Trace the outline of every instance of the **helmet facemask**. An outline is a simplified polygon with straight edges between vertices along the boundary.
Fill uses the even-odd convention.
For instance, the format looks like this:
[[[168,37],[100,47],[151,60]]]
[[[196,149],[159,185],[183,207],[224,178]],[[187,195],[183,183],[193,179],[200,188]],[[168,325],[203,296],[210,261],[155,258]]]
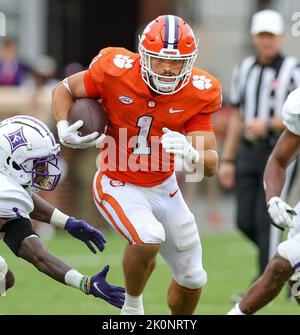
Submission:
[[[156,54],[149,52],[140,43],[139,52],[141,56],[141,61],[142,77],[145,82],[150,86],[153,91],[160,94],[172,94],[177,92],[181,89],[188,84],[192,71],[195,60],[197,56],[197,51],[191,55],[179,56],[181,55],[167,55],[170,51],[166,49],[162,49],[161,54]],[[184,62],[181,70],[178,75],[170,76],[161,75],[156,73],[152,70],[151,61],[152,58],[162,59],[179,60],[183,60]]]
[[[39,158],[31,158],[19,165],[26,173],[31,175],[31,179],[29,187],[32,191],[41,190],[50,191],[54,190],[59,182],[61,175],[61,170],[58,165],[58,161],[59,153],[55,155],[51,155],[47,157]]]

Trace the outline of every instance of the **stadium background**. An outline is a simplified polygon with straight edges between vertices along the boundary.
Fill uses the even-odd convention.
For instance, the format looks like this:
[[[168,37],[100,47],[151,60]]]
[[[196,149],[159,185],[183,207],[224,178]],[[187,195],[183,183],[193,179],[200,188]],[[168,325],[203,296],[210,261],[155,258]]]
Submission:
[[[212,73],[222,81],[224,96],[223,109],[215,115],[215,129],[220,150],[226,129],[226,123],[231,111],[227,103],[232,69],[241,59],[252,52],[249,37],[250,16],[257,10],[267,8],[275,9],[282,13],[286,24],[286,37],[283,50],[300,59],[299,36],[292,35],[294,22],[291,15],[299,11],[299,0],[176,0],[91,1],[74,0],[0,0],[0,11],[6,16],[6,37],[0,37],[1,53],[6,39],[13,39],[18,48],[17,56],[27,75],[21,86],[0,86],[0,119],[17,114],[29,114],[42,119],[55,131],[55,125],[51,115],[51,91],[54,84],[66,75],[86,67],[101,48],[108,46],[122,46],[136,51],[138,34],[150,20],[161,14],[176,14],[185,18],[193,28],[196,36],[199,40],[199,54],[196,65]],[[181,183],[181,187],[187,201],[196,217],[202,238],[204,257],[203,261],[208,273],[208,281],[196,314],[225,314],[232,305],[230,298],[233,294],[242,292],[247,288],[255,273],[254,256],[257,250],[234,229],[234,217],[235,205],[232,193],[221,189],[215,176],[197,185]],[[89,274],[95,273],[106,263],[112,265],[108,280],[117,284],[122,284],[121,260],[125,242],[105,225],[94,206],[91,194],[91,181],[96,168],[95,160],[98,152],[93,149],[82,151],[63,148],[65,177],[55,193],[42,195],[67,213],[83,218],[104,231],[108,241],[104,254],[92,255],[82,244],[61,231],[53,231],[46,224],[35,223],[36,228],[51,250],[82,272]],[[0,243],[0,254],[4,256],[16,276],[16,286],[4,297],[0,297],[0,314],[118,314],[118,310],[99,300],[84,296],[75,290],[63,286],[42,275],[25,262],[15,258],[5,244]],[[146,314],[168,314],[165,298],[170,272],[160,259],[144,295]],[[263,314],[299,314],[298,307],[286,299],[286,290],[279,297],[260,313]],[[292,205],[298,200],[299,182],[296,178],[290,197]],[[184,179],[179,175],[179,181]]]

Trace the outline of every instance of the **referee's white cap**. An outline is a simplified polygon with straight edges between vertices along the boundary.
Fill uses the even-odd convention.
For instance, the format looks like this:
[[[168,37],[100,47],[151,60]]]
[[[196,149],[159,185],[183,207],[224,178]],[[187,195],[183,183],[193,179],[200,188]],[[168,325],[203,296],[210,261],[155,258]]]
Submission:
[[[283,34],[284,30],[284,22],[282,17],[281,14],[275,11],[267,9],[267,10],[260,11],[254,14],[252,18],[251,25],[251,34],[254,35],[264,32],[268,32],[273,34],[275,35],[279,35]]]

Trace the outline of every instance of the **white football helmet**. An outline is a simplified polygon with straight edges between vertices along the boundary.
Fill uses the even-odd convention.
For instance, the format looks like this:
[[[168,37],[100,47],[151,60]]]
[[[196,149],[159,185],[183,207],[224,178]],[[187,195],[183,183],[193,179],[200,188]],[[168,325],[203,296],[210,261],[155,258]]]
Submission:
[[[44,123],[33,117],[25,115],[20,115],[3,120],[0,124],[0,171],[4,174],[11,176],[18,183],[32,191],[44,190],[51,191],[57,186],[61,175],[61,171],[57,164],[60,153],[60,146],[56,142],[52,133]]]

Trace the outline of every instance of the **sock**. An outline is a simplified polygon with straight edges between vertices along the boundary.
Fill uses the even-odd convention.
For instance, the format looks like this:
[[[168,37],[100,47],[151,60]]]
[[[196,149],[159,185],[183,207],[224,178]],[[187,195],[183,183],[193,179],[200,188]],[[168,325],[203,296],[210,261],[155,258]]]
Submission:
[[[138,296],[132,296],[125,292],[125,301],[121,311],[121,315],[144,315],[143,299],[143,295],[142,294]]]
[[[65,277],[64,279],[66,284],[75,288],[81,289],[81,283],[84,276],[76,270],[74,269],[72,269],[67,272],[66,271]]]
[[[226,314],[229,315],[247,315],[241,311],[239,307],[239,303],[238,303]]]

